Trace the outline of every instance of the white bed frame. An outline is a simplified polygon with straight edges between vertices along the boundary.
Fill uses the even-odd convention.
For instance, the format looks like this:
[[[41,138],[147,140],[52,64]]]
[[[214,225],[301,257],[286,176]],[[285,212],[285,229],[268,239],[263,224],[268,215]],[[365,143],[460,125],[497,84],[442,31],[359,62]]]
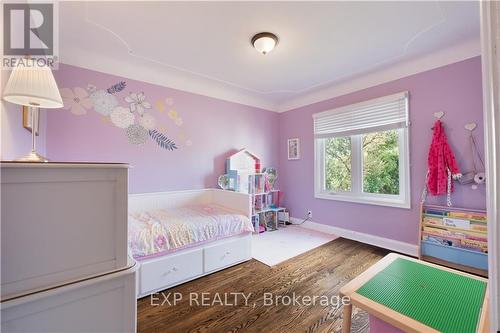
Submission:
[[[163,256],[139,261],[138,284],[137,293],[138,298],[172,287],[197,278],[251,259],[251,232],[240,235],[234,236],[178,251]],[[212,189],[136,194],[129,195],[129,213],[150,210],[182,207],[187,205],[214,204],[218,205],[251,218],[251,201],[249,195],[241,193]]]

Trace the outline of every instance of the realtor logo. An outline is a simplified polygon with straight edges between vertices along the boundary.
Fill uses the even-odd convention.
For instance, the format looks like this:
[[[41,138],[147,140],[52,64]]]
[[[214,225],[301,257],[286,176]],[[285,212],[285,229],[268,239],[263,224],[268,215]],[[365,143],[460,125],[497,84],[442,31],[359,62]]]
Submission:
[[[57,49],[57,38],[56,34],[57,30],[55,10],[57,5],[53,3],[37,3],[3,3],[3,54],[4,58],[2,62],[4,68],[14,66],[25,57],[31,57],[43,62],[53,67]]]
[[[53,3],[33,4],[19,3],[17,4],[4,4],[4,55],[53,55],[54,48],[53,37],[54,30],[53,23]]]

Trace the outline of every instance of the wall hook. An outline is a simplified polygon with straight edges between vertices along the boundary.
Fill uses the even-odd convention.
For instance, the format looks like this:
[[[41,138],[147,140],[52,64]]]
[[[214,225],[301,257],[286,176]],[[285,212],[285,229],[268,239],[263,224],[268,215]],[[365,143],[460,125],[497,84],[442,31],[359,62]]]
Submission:
[[[444,116],[445,113],[442,111],[438,111],[440,112],[434,112],[433,115],[435,118],[440,119]]]
[[[468,123],[464,125],[465,129],[466,129],[472,132],[477,126],[478,125],[474,122],[470,122],[472,123]]]

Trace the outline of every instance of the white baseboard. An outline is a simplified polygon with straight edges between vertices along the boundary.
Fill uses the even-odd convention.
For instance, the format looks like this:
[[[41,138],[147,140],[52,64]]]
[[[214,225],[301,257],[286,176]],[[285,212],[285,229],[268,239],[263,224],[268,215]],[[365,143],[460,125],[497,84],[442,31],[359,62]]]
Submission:
[[[341,237],[376,246],[412,256],[418,256],[418,245],[372,235],[342,228],[322,224],[310,221],[307,221],[302,224],[303,227],[314,230],[330,234],[334,234]],[[302,219],[291,217],[289,221],[293,224],[300,224]]]

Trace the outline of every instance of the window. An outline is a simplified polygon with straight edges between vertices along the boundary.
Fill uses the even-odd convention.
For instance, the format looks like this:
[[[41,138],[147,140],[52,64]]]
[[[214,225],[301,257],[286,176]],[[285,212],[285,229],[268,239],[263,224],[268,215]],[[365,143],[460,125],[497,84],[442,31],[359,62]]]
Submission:
[[[315,194],[317,198],[410,208],[409,154],[408,145],[408,93],[404,92],[320,113],[314,115],[315,153]]]

